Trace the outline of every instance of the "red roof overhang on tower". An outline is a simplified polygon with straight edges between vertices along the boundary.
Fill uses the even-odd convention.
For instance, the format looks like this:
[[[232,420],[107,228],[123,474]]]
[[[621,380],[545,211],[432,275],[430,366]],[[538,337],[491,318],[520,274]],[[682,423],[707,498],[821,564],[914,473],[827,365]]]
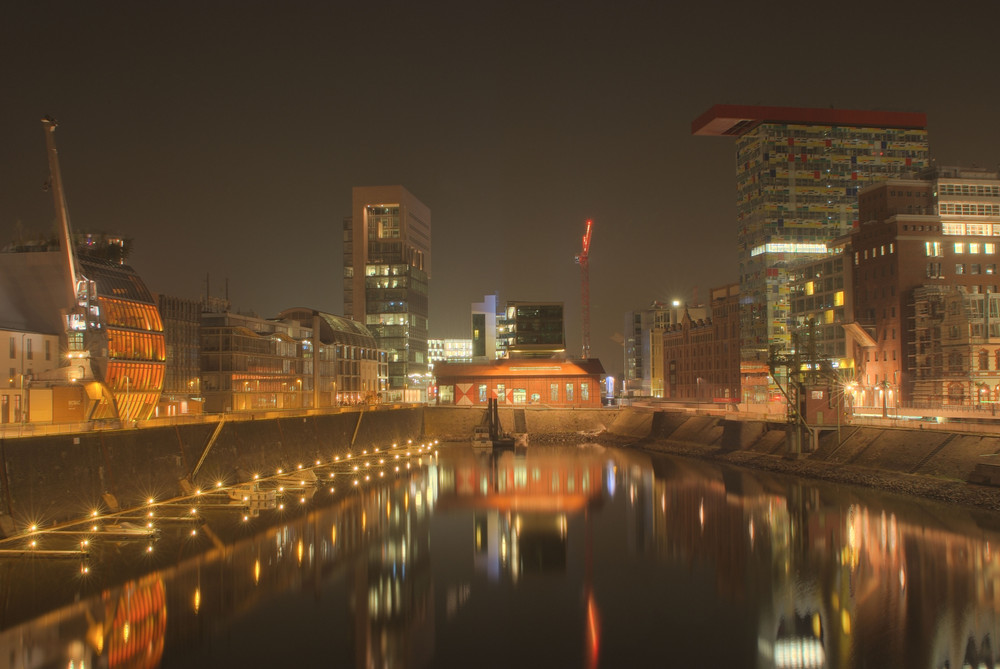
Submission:
[[[827,108],[806,108],[741,105],[716,105],[692,122],[692,135],[738,136],[746,133],[761,123],[770,123],[888,128],[926,129],[926,114],[919,112],[898,112],[863,110],[847,110]]]

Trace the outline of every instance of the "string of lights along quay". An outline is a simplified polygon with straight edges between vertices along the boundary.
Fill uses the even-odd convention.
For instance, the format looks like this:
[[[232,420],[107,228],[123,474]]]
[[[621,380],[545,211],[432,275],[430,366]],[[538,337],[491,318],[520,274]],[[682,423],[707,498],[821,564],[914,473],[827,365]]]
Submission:
[[[80,574],[90,573],[92,555],[102,542],[142,545],[144,553],[153,554],[157,542],[169,528],[173,534],[195,537],[202,531],[212,534],[205,515],[212,512],[238,516],[238,522],[247,525],[260,518],[266,522],[282,520],[281,514],[315,503],[320,504],[345,490],[353,490],[406,473],[426,458],[436,456],[437,440],[416,444],[411,438],[406,443],[334,454],[325,460],[317,459],[311,463],[299,463],[292,469],[279,468],[272,472],[256,472],[238,481],[221,477],[208,480],[207,486],[193,489],[183,495],[162,499],[152,495],[125,509],[94,508],[82,517],[45,526],[40,520],[28,521],[22,531],[0,540],[0,560],[28,558],[75,558],[80,560]],[[325,499],[317,499],[317,493],[325,493]]]

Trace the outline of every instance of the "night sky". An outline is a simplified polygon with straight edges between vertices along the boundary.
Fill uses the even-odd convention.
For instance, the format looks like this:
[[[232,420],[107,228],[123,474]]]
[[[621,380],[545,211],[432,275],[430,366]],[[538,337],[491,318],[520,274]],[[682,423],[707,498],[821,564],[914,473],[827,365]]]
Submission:
[[[941,164],[996,166],[1000,147],[992,2],[929,15],[916,6],[818,5],[800,2],[745,3],[591,2],[186,2],[17,1],[0,10],[0,243],[14,240],[19,223],[28,236],[51,230],[54,221],[41,116],[59,119],[57,138],[70,217],[76,231],[110,231],[135,239],[131,263],[153,290],[194,299],[204,294],[208,275],[213,295],[222,296],[227,279],[233,308],[269,317],[296,305],[342,314],[342,221],[350,212],[352,186],[402,184],[432,210],[431,337],[468,337],[469,305],[496,291],[502,300],[564,301],[570,353],[581,351],[580,271],[575,262],[587,217],[595,220],[591,261],[592,350],[610,373],[621,374],[623,313],[657,300],[705,298],[709,288],[737,280],[734,149],[731,139],[690,136],[691,121],[716,103],[926,111],[932,156]]]

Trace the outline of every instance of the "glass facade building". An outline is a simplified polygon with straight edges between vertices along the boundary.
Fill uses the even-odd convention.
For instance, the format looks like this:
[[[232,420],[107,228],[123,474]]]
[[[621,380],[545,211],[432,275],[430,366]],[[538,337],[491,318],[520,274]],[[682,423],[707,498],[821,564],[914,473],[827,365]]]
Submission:
[[[565,352],[564,303],[507,302],[507,320],[511,327],[512,338],[508,350],[511,357],[549,357]]]
[[[79,270],[89,283],[86,327],[69,334],[69,354],[87,352],[95,378],[101,381],[102,395],[89,417],[95,419],[145,420],[153,416],[164,386],[166,361],[166,345],[162,320],[152,295],[138,275],[129,266],[84,256],[79,259]]]
[[[424,401],[430,378],[428,364],[428,285],[431,275],[431,227],[430,210],[401,186],[354,187],[352,201],[352,215],[344,220],[344,310],[347,317],[362,324],[374,335],[379,349],[385,350],[388,362],[388,383],[382,399],[389,401]]]
[[[921,113],[717,105],[693,122],[691,131],[697,135],[733,136],[736,140],[737,237],[741,299],[741,354],[744,361],[766,362],[770,348],[789,348],[790,262],[815,254],[826,254],[828,241],[848,233],[858,223],[858,189],[924,167],[928,162],[928,146],[925,115]]]

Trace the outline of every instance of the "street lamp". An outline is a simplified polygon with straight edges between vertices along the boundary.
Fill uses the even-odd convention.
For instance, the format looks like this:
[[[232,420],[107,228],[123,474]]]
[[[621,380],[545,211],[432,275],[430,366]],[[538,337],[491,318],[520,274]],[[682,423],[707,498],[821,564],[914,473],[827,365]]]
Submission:
[[[130,400],[130,379],[127,375],[123,377],[125,384],[125,391],[123,411],[126,425],[128,424],[129,409],[128,405]]]
[[[850,415],[853,417],[854,409],[855,396],[858,386],[857,382],[851,381],[845,384],[845,395],[847,396]]]
[[[20,393],[21,397],[20,402],[21,403],[20,410],[21,414],[20,418],[22,423],[27,423],[27,400],[25,388],[25,371],[24,366],[25,354],[24,345],[26,333],[22,333],[21,336],[20,359]]]

